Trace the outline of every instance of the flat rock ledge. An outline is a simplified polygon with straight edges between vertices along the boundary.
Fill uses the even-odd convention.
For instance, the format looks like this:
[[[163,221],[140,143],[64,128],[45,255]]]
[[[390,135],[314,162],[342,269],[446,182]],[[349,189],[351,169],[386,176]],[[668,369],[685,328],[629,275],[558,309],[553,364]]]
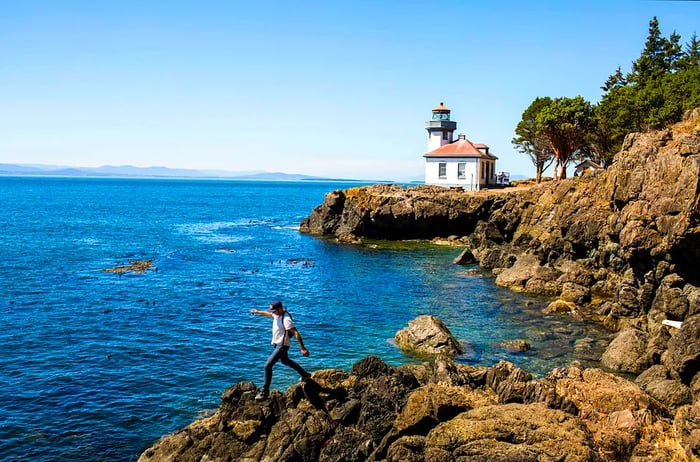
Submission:
[[[428,357],[443,354],[450,357],[454,357],[462,353],[462,348],[460,344],[447,327],[440,319],[434,316],[426,315],[422,315],[408,322],[408,327],[397,332],[394,338],[394,342],[403,352],[420,357]]]
[[[223,392],[220,406],[213,414],[161,439],[141,454],[138,462],[191,461],[262,461],[267,462],[322,461],[460,462],[465,461],[692,461],[700,454],[699,422],[700,404],[682,405],[676,412],[645,392],[635,383],[599,369],[586,369],[578,363],[551,372],[539,380],[505,360],[492,367],[478,367],[459,364],[444,356],[423,364],[391,367],[374,355],[355,363],[350,372],[335,369],[316,371],[308,382],[293,385],[283,393],[273,389],[269,400],[261,403],[253,400],[258,388],[251,382],[238,383]],[[657,381],[658,377],[649,377],[648,385]]]

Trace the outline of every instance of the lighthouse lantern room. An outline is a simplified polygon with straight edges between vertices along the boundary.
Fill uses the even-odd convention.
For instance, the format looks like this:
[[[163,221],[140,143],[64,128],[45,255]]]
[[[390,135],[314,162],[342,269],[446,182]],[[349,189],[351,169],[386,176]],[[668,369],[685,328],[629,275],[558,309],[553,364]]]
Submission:
[[[432,118],[426,122],[426,129],[429,135],[428,146],[428,150],[431,151],[440,147],[453,141],[453,134],[456,129],[456,122],[450,121],[450,114],[451,110],[445,106],[441,101],[439,105],[432,110]]]

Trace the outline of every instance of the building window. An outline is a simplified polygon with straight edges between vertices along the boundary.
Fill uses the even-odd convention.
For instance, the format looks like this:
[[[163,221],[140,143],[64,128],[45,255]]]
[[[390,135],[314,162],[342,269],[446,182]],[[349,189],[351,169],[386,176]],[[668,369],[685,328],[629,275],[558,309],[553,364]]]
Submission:
[[[457,175],[458,179],[466,179],[466,163],[462,162],[461,162],[457,164]]]
[[[481,179],[483,180],[485,177],[485,163],[482,162],[481,165]]]
[[[443,134],[442,139],[445,140],[449,140],[449,132],[447,131],[443,131]]]
[[[446,169],[447,165],[448,164],[440,162],[442,163],[439,163],[439,178],[442,179],[446,179]]]

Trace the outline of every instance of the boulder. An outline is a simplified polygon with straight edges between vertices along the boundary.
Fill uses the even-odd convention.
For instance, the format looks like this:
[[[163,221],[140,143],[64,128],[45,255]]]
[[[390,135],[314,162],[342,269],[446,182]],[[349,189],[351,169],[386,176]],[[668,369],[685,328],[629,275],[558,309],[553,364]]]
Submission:
[[[693,399],[692,393],[689,387],[675,380],[664,379],[650,381],[643,389],[648,394],[659,401],[669,408],[676,408],[682,405],[692,403]]]
[[[436,316],[422,315],[410,321],[408,326],[396,333],[394,340],[396,344],[402,351],[419,356],[434,356],[439,354],[443,354],[451,357],[456,356],[462,353],[462,349],[460,344],[451,333],[447,327]]]
[[[669,408],[676,408],[685,404],[689,404],[693,402],[693,395],[692,388],[685,385],[675,380],[671,380],[669,372],[664,365],[654,365],[643,372],[635,379],[635,383],[643,390],[651,396]]]
[[[650,366],[650,362],[647,356],[647,334],[640,330],[632,328],[628,328],[620,332],[610,344],[602,356],[601,361],[602,365],[611,370],[639,374]]]
[[[495,345],[497,347],[509,351],[515,352],[519,352],[530,351],[531,347],[530,343],[525,340],[521,339],[515,339],[513,340],[509,340],[500,342]]]
[[[577,305],[583,305],[591,301],[591,294],[590,288],[582,285],[570,282],[567,282],[562,285],[562,290],[560,295],[560,299],[569,302],[571,302]]]
[[[547,304],[549,305],[542,310],[543,314],[565,314],[574,313],[576,310],[576,305],[572,302],[559,299]]]
[[[517,259],[515,263],[509,268],[499,273],[496,279],[496,284],[502,287],[506,287],[515,290],[524,290],[526,284],[536,273],[538,268],[540,268],[540,262],[536,255],[530,254],[522,254]]]
[[[668,368],[671,373],[673,378],[676,378],[689,385],[694,376],[700,371],[700,315],[695,315],[688,318],[684,321],[682,326],[668,342],[668,349],[662,356],[662,362]]]

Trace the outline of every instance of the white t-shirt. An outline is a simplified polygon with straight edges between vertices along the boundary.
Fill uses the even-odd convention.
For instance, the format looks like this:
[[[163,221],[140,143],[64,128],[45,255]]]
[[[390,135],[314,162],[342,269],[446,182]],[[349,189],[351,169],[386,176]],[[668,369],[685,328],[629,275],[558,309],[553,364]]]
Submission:
[[[286,311],[281,317],[273,313],[272,330],[272,341],[271,343],[276,345],[283,344],[290,347],[291,343],[290,338],[291,334],[287,333],[288,330],[295,327],[291,317]]]

